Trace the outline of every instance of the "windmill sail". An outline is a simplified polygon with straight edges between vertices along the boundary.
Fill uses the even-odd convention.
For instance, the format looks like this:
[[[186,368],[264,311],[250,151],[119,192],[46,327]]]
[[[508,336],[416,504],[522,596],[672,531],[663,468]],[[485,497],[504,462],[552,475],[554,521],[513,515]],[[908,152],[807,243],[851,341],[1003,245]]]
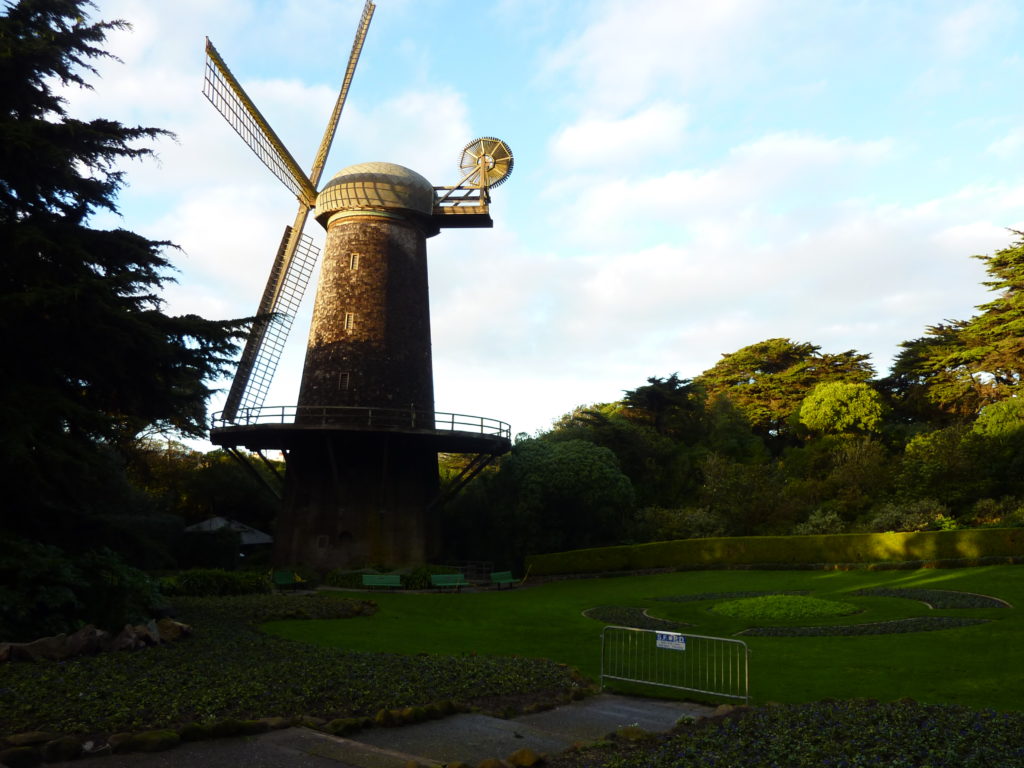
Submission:
[[[262,406],[293,321],[319,254],[318,250],[303,232],[309,210],[315,205],[316,191],[348,92],[375,7],[373,0],[367,0],[363,9],[339,94],[316,155],[310,175],[305,174],[235,78],[210,41],[206,41],[207,59],[203,93],[260,159],[298,198],[299,206],[293,225],[286,228],[261,300],[256,320],[245,346],[229,391],[222,416],[226,421],[235,421],[242,410],[242,421],[248,421],[254,411]]]
[[[286,226],[258,311],[258,315],[246,344],[224,406],[223,417],[231,422],[237,420],[241,411],[241,421],[248,421],[252,412],[262,407],[303,296],[319,256],[319,250],[308,235],[300,234],[293,238],[294,227]],[[290,249],[291,255],[285,263]]]
[[[324,167],[347,96],[375,8],[373,0],[367,0],[364,6],[353,44],[340,91],[313,164],[310,177],[314,186],[318,184]]]
[[[203,93],[262,162],[301,200],[311,207],[315,204],[316,191],[315,187],[231,73],[208,38],[206,42],[207,57]]]

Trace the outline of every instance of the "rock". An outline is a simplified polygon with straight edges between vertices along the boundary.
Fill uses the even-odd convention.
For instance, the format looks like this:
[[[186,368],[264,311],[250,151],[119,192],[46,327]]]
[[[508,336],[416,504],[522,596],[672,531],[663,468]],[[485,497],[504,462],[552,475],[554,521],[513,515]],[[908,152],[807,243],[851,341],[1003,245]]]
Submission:
[[[10,658],[10,653],[11,643],[0,643],[0,663],[7,662]]]
[[[28,643],[12,643],[10,649],[11,658],[28,660],[32,661],[59,660],[66,658],[66,647],[67,635],[61,634],[55,636],[41,638]]]
[[[243,735],[244,731],[244,726],[241,720],[234,719],[226,719],[212,723],[208,727],[208,731],[211,738],[222,738]]]
[[[264,733],[268,731],[269,727],[267,723],[261,720],[241,720],[239,723],[240,735],[255,735]]]
[[[508,768],[506,764],[502,760],[495,758],[487,758],[477,764],[477,768]]]
[[[174,620],[170,618],[163,618],[156,622],[156,626],[159,638],[164,642],[173,642],[178,640],[185,636],[192,634],[193,630],[191,626]]]
[[[338,718],[325,724],[324,729],[335,736],[346,736],[360,731],[364,725],[364,720],[361,718]]]
[[[736,708],[734,705],[722,704],[717,707],[709,717],[716,718],[724,717],[734,712]]]
[[[66,736],[46,743],[43,747],[42,752],[43,759],[47,762],[61,762],[73,760],[79,757],[83,751],[83,745],[78,738],[71,736]]]
[[[0,751],[0,764],[9,768],[34,768],[42,763],[42,755],[38,749],[31,747],[16,747]]]
[[[185,742],[200,741],[211,737],[209,725],[197,723],[189,723],[179,728],[178,732],[180,739]]]
[[[291,719],[280,717],[266,717],[259,720],[267,725],[268,730],[278,730],[290,727],[291,725]]]
[[[615,738],[622,741],[631,742],[640,742],[649,739],[652,735],[647,731],[636,725],[620,726],[614,733]]]
[[[125,627],[115,636],[110,641],[107,650],[111,651],[132,650],[140,647],[140,642],[136,635],[135,629],[130,625],[125,625]]]
[[[111,734],[107,740],[108,744],[113,752],[116,753],[123,751],[122,747],[134,734],[123,732]]]
[[[33,746],[39,746],[55,739],[59,738],[60,734],[40,731],[31,731],[8,736],[5,740],[12,746],[18,747]]]
[[[68,637],[66,647],[69,657],[97,653],[104,647],[105,641],[109,638],[109,634],[91,624],[83,627]]]
[[[506,762],[518,768],[530,768],[543,762],[543,758],[530,748],[521,748],[510,755],[506,758]]]
[[[87,740],[82,745],[83,753],[86,755],[97,755],[112,751],[109,744],[101,741]]]
[[[139,752],[152,752],[163,751],[179,746],[180,738],[176,731],[166,730],[157,730],[147,731],[131,735],[126,741],[122,742],[120,751]]]
[[[155,622],[151,621],[146,624],[133,625],[132,629],[137,640],[137,647],[151,646],[160,644],[161,640],[160,635]]]

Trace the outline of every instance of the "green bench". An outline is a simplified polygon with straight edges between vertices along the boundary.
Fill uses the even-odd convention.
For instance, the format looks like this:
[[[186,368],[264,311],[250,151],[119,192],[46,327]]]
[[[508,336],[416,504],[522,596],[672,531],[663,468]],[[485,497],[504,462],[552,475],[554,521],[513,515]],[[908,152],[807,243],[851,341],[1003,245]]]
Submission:
[[[402,588],[401,578],[400,574],[362,574],[362,585],[365,587],[384,587],[388,588],[395,587]]]
[[[278,589],[297,589],[306,581],[294,571],[288,570],[279,570],[271,572],[271,582],[274,587]]]
[[[513,577],[511,571],[501,571],[499,572],[492,572],[490,575],[491,584],[497,585],[500,590],[502,585],[507,584],[511,585],[519,582],[519,580]]]
[[[436,588],[453,588],[457,591],[463,586],[469,585],[462,573],[453,573],[451,574],[431,574],[431,585]]]

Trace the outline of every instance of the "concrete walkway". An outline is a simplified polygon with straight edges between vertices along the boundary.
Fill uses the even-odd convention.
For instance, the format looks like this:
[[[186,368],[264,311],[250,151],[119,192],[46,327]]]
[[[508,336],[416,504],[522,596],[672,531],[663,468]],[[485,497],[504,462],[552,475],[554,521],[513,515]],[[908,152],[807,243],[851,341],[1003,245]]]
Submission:
[[[351,738],[341,738],[304,728],[290,728],[258,735],[187,743],[166,752],[150,754],[127,754],[48,765],[72,768],[175,768],[183,766],[207,768],[405,768],[412,761],[427,766],[461,761],[473,767],[486,758],[505,758],[521,748],[528,748],[539,754],[556,754],[577,744],[597,741],[622,726],[635,725],[647,731],[666,732],[682,718],[708,716],[714,708],[690,703],[602,694],[550,710],[505,720],[478,714],[462,714],[409,726],[369,729]]]

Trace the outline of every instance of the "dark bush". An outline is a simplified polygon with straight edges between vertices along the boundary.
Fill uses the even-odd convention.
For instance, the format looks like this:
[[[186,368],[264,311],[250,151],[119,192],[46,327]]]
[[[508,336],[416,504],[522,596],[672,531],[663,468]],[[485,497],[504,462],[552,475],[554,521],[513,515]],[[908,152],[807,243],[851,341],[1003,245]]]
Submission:
[[[116,554],[107,549],[89,551],[72,558],[56,547],[18,539],[0,540],[0,641],[28,641],[44,636],[74,631],[88,622],[107,630],[115,630],[129,622],[136,622],[149,616],[151,608],[161,601],[154,581],[140,571],[124,564]]]
[[[255,594],[270,592],[271,587],[267,574],[263,572],[251,571],[227,571],[219,569],[193,569],[163,578],[162,591],[168,595],[182,595],[202,597]]]
[[[176,559],[181,566],[187,568],[235,568],[239,561],[240,539],[238,533],[226,528],[213,531],[199,531],[185,532],[180,538],[176,553]]]

